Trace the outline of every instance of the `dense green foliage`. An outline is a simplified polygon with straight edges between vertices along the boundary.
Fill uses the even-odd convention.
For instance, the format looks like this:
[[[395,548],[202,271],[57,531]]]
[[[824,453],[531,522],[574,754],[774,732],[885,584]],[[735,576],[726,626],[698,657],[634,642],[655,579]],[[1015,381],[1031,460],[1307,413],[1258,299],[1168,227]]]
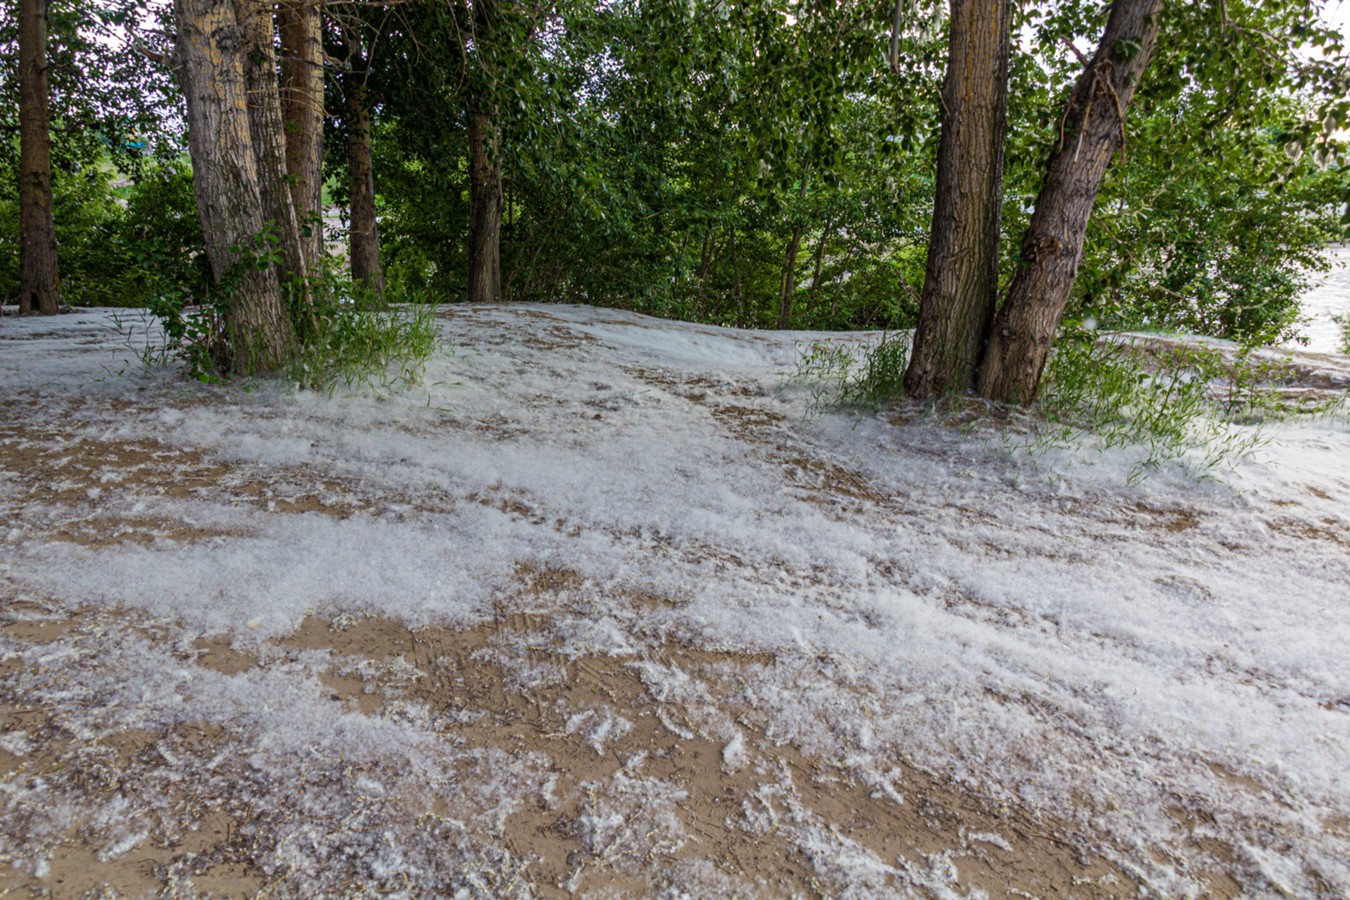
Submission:
[[[197,258],[202,249],[189,171],[178,161],[182,137],[177,131],[179,99],[169,74],[127,43],[131,34],[143,45],[158,42],[144,4],[130,0],[63,0],[51,4],[48,41],[51,116],[53,204],[63,302],[73,305],[146,306],[169,289],[198,290],[203,284]],[[0,6],[0,132],[9,136],[0,145],[0,182],[8,186],[0,195],[0,299],[11,303],[18,290],[18,167],[17,0],[5,0]]]
[[[329,59],[350,70],[353,40],[374,106],[373,139],[382,249],[391,289],[457,300],[464,293],[469,189],[467,123],[475,110],[489,110],[500,128],[505,200],[502,233],[503,284],[507,298],[616,305],[667,316],[756,327],[901,328],[913,325],[930,221],[944,46],[942,4],[905,4],[894,67],[888,59],[892,4],[787,0],[622,0],[609,4],[499,0],[490,4],[420,0],[391,6],[333,3],[326,8]],[[1070,316],[1110,327],[1182,329],[1258,343],[1287,336],[1295,324],[1297,298],[1316,274],[1326,240],[1346,233],[1350,187],[1344,143],[1331,136],[1350,111],[1342,45],[1313,27],[1302,3],[1171,4],[1158,53],[1130,113],[1126,146],[1100,196]],[[71,0],[53,27],[57,64],[56,213],[64,294],[71,303],[145,305],[159,298],[201,297],[205,286],[187,176],[178,164],[136,152],[122,135],[172,131],[174,97],[168,72],[93,36],[129,19],[134,6]],[[1062,100],[1101,21],[1100,2],[1020,3],[1012,73],[1003,241],[1006,280],[1048,155],[1059,139]],[[345,202],[343,78],[329,78],[327,175],[335,203]],[[16,266],[14,197],[0,198],[0,295],[12,297]],[[13,142],[0,155],[0,172],[13,181]],[[14,0],[8,0],[0,36],[11,43]],[[1317,43],[1320,54],[1294,52],[1299,43]],[[13,91],[13,73],[6,62],[3,90]],[[111,171],[133,182],[114,190]]]
[[[528,39],[515,32],[514,56],[486,81],[501,112],[507,201],[502,241],[507,294],[511,299],[589,302],[717,323],[772,327],[781,319],[786,271],[792,269],[789,324],[817,328],[904,327],[913,323],[929,225],[942,47],[940,21],[910,9],[895,73],[884,65],[890,8],[849,3],[826,7],[762,0],[537,7],[539,27]],[[1257,343],[1289,335],[1298,297],[1322,264],[1321,249],[1346,226],[1337,220],[1348,196],[1343,147],[1308,122],[1336,109],[1337,69],[1302,72],[1289,52],[1252,39],[1257,30],[1293,37],[1300,20],[1286,8],[1227,4],[1234,21],[1213,53],[1211,9],[1175,11],[1160,56],[1132,111],[1126,148],[1100,198],[1072,314],[1115,327],[1185,329]],[[475,65],[458,50],[436,56],[435,24],[404,14],[404,31],[386,30],[385,39],[418,52],[387,52],[385,104],[375,133],[383,235],[391,275],[453,297],[462,294],[468,182],[462,85]],[[1094,32],[1100,6],[1068,3],[1021,9],[1029,42],[1019,42],[1014,61],[1004,245],[1009,267],[1057,131],[1059,106],[1080,62],[1064,43]],[[422,114],[433,103],[448,115]]]
[[[202,237],[188,170],[184,163],[141,161],[134,181],[116,187],[109,165],[98,165],[60,173],[54,179],[54,218],[59,245],[63,301],[74,306],[109,306],[146,307],[166,296],[199,296],[210,282],[202,253]],[[17,193],[6,193],[0,198],[0,296],[12,297],[18,292],[18,234],[19,210]]]

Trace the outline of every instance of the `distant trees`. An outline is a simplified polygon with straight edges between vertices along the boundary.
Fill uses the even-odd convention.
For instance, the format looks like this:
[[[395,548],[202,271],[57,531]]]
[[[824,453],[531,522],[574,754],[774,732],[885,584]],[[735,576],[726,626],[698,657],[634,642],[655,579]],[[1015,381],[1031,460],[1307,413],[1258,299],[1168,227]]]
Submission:
[[[122,283],[129,256],[121,241],[123,210],[110,190],[110,163],[132,177],[154,167],[148,140],[169,108],[165,80],[157,78],[145,58],[114,39],[135,19],[139,5],[129,0],[10,0],[0,5],[0,131],[13,137],[0,143],[0,182],[10,186],[0,194],[0,299],[34,311],[54,313],[59,305],[119,301],[112,285]]]

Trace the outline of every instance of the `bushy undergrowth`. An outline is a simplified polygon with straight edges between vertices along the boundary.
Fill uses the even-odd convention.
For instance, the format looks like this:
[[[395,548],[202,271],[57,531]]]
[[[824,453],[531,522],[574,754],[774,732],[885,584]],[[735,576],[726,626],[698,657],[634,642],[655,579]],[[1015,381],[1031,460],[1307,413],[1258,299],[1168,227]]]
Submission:
[[[833,409],[874,411],[886,402],[902,397],[904,373],[908,363],[909,341],[907,335],[886,333],[877,344],[864,345],[828,339],[818,340],[805,345],[792,380],[807,387],[812,394],[808,402],[808,415],[817,415]]]
[[[329,264],[308,279],[307,284],[289,287],[292,321],[297,324],[297,347],[282,369],[282,377],[299,388],[329,392],[363,387],[388,388],[421,382],[427,360],[434,351],[437,337],[433,303],[415,292],[381,298]],[[224,339],[225,304],[229,289],[228,281],[197,303],[186,291],[167,292],[155,298],[146,309],[161,325],[163,340],[150,340],[137,350],[146,367],[180,363],[188,377],[210,384],[221,380],[218,356]]]
[[[295,318],[305,324],[299,351],[288,361],[284,374],[287,379],[303,388],[329,392],[342,388],[376,387],[385,388],[421,382],[426,362],[434,350],[437,336],[433,304],[419,294],[402,295],[396,304],[383,301],[361,285],[331,273],[315,283],[312,309],[301,311]]]
[[[1147,452],[1130,476],[1134,481],[1168,461],[1179,461],[1204,473],[1233,466],[1265,442],[1260,426],[1266,422],[1327,413],[1339,404],[1323,400],[1299,401],[1277,388],[1290,374],[1287,365],[1277,360],[1257,358],[1249,348],[1231,357],[1214,348],[1190,346],[1142,346],[1097,340],[1095,333],[1080,331],[1061,337],[1048,364],[1039,406],[1049,427],[1040,430],[1032,443],[1039,448],[1080,444],[1086,435],[1095,435],[1101,447],[1139,446]]]

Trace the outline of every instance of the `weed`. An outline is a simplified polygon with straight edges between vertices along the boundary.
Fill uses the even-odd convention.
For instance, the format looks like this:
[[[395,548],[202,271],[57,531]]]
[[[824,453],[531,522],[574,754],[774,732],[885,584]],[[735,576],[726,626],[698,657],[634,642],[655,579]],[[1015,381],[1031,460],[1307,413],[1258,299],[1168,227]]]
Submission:
[[[420,383],[427,360],[434,350],[437,334],[433,304],[422,296],[412,296],[397,304],[387,304],[363,286],[331,273],[310,282],[312,306],[293,318],[304,323],[300,348],[283,369],[286,378],[300,387],[331,393],[340,387],[350,389],[364,386],[388,388],[400,384]]]
[[[1334,315],[1333,319],[1341,330],[1341,336],[1339,352],[1343,354],[1350,354],[1350,314],[1343,314],[1341,315]]]
[[[812,393],[807,405],[808,417],[836,409],[848,409],[871,412],[902,395],[904,373],[907,365],[909,344],[905,336],[886,333],[876,345],[860,345],[828,339],[814,341],[804,347],[791,381],[806,385]]]
[[[1039,404],[1047,424],[1032,441],[1034,449],[1078,445],[1087,434],[1095,435],[1102,447],[1141,446],[1147,454],[1129,475],[1132,483],[1169,461],[1182,461],[1204,473],[1234,466],[1265,442],[1259,427],[1240,429],[1237,424],[1263,421],[1281,409],[1278,393],[1266,387],[1275,368],[1265,363],[1253,363],[1247,353],[1230,362],[1217,350],[1193,347],[1169,348],[1149,356],[1131,345],[1097,341],[1094,333],[1077,331],[1062,336],[1050,358]]]

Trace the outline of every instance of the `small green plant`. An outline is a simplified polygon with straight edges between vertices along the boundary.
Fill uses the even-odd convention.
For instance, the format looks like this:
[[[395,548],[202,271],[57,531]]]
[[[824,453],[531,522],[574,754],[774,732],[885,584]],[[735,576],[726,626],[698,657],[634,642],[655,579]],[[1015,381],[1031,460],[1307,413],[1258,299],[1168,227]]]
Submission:
[[[1097,341],[1094,332],[1074,331],[1061,337],[1050,359],[1039,405],[1047,424],[1032,442],[1036,448],[1077,445],[1087,433],[1095,435],[1102,447],[1141,446],[1147,454],[1131,473],[1130,482],[1135,482],[1168,461],[1183,461],[1205,473],[1234,465],[1265,442],[1259,428],[1236,428],[1238,420],[1252,421],[1251,409],[1274,408],[1261,378],[1269,372],[1257,367],[1228,361],[1216,350],[1192,347],[1169,348],[1150,356],[1128,344]],[[1213,387],[1226,374],[1226,389],[1216,394]]]
[[[1333,319],[1341,329],[1341,338],[1339,352],[1343,354],[1350,354],[1350,314],[1334,315]]]
[[[877,344],[859,345],[828,339],[814,341],[805,346],[791,381],[806,385],[812,393],[807,405],[808,416],[836,409],[873,411],[903,394],[903,379],[908,359],[908,342],[903,335],[885,333]]]
[[[183,293],[164,293],[152,300],[148,307],[149,313],[158,319],[163,333],[163,343],[147,342],[141,352],[142,363],[148,368],[168,364],[176,360],[183,364],[187,377],[206,383],[218,383],[220,379],[216,362],[223,339],[225,327],[224,291],[212,291],[201,304],[189,305],[189,298]]]
[[[389,388],[399,384],[415,384],[421,381],[427,359],[434,352],[437,334],[433,304],[421,295],[405,296],[400,303],[386,303],[368,289],[329,269],[309,282],[312,307],[294,310],[293,320],[303,323],[300,348],[285,367],[284,376],[299,387],[331,393],[339,388],[351,389],[363,386]],[[304,303],[302,291],[292,291],[292,304],[296,307]]]
[[[437,340],[433,303],[409,290],[394,303],[379,297],[338,270],[332,262],[317,267],[304,282],[287,286],[291,320],[297,329],[297,348],[283,368],[283,377],[301,388],[325,391],[366,386],[387,388],[419,381]],[[270,228],[254,238],[252,247],[232,247],[239,258],[229,276],[207,291],[202,301],[194,305],[187,289],[165,290],[150,301],[147,311],[159,321],[163,335],[161,342],[148,341],[138,352],[147,368],[180,361],[188,377],[205,382],[218,382],[228,350],[225,325],[228,299],[239,274],[249,268],[265,268],[276,265],[278,237]],[[130,338],[131,330],[118,325]]]

